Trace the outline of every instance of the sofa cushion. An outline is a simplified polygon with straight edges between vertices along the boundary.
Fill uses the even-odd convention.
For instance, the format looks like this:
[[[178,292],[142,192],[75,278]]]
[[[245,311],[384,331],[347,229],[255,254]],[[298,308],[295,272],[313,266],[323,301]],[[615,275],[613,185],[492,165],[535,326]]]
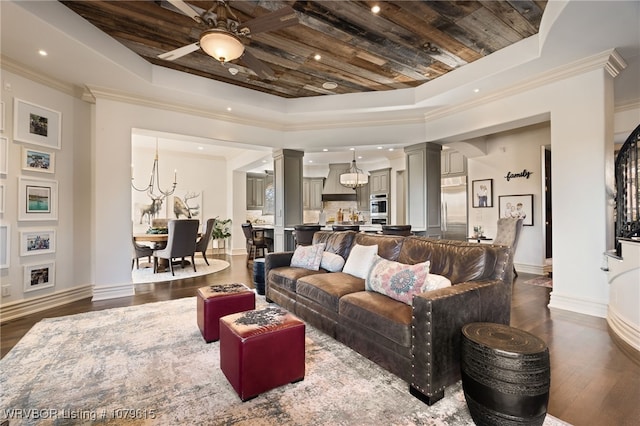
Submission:
[[[366,246],[355,244],[351,250],[350,254],[345,263],[343,270],[344,273],[350,274],[359,278],[365,279],[369,273],[372,264],[377,255],[378,247],[377,245],[370,245]]]
[[[337,254],[325,251],[323,252],[320,267],[330,272],[339,272],[343,269],[345,262],[344,258]]]
[[[281,267],[275,268],[269,271],[268,280],[270,286],[273,286],[283,288],[293,293],[296,293],[296,282],[302,277],[317,274],[326,274],[326,271],[322,269],[316,271],[303,268],[293,267],[287,266],[289,267]]]
[[[339,300],[339,313],[341,317],[345,317],[379,335],[404,347],[411,347],[411,333],[412,307],[378,293],[364,291],[345,295]]]
[[[326,243],[325,251],[337,254],[346,259],[348,258],[356,233],[355,231],[341,231],[337,232],[331,231],[319,231],[314,234],[313,241],[314,244],[321,243]]]
[[[428,261],[412,265],[408,265],[384,259],[376,255],[370,271],[366,278],[366,289],[383,294],[401,302],[411,305],[414,294],[420,293],[426,291],[430,262]]]
[[[312,275],[300,278],[297,283],[296,287],[298,295],[305,297],[330,310],[337,313],[339,301],[341,297],[347,294],[355,292],[364,291],[364,279],[342,272],[329,273]]]
[[[421,237],[412,236],[406,237],[399,256],[397,260],[402,263],[415,264],[429,260],[431,264],[430,271],[436,274],[445,276],[450,279],[453,284],[490,278],[495,270],[496,257],[490,247],[482,247],[477,244],[457,241],[437,240]]]
[[[361,233],[356,234],[354,244],[365,245],[378,245],[378,252],[377,254],[383,258],[390,260],[397,261],[403,242],[406,237],[402,236],[373,234],[361,232]]]
[[[295,250],[291,262],[291,267],[299,267],[316,271],[319,270],[325,246],[324,242],[318,244],[314,244],[310,246],[298,246]]]

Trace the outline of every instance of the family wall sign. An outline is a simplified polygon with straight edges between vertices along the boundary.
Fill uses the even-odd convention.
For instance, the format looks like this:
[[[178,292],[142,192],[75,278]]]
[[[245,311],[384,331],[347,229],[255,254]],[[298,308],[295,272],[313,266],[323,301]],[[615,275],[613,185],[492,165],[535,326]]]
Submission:
[[[506,180],[509,181],[514,178],[524,178],[529,179],[529,177],[534,173],[532,172],[531,172],[526,169],[525,169],[521,172],[517,173],[513,173],[509,171],[507,173],[505,177]]]

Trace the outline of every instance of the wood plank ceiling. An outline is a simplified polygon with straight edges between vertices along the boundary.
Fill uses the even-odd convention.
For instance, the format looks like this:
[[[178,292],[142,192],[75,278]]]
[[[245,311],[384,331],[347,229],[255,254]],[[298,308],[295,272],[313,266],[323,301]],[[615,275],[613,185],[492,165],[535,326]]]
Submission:
[[[207,28],[185,15],[166,7],[166,1],[137,1],[62,1],[66,6],[151,63],[204,77],[286,98],[391,90],[418,86],[537,33],[547,0],[487,1],[432,1],[416,0],[394,1],[260,1],[237,0],[228,3],[242,23],[288,5],[295,10],[299,23],[286,29],[258,33],[251,36],[247,50],[273,71],[274,77],[265,78],[253,72],[243,57],[223,65],[199,50],[173,61],[158,59],[158,55],[198,41],[200,33]],[[190,5],[207,10],[213,5],[213,1],[187,0]],[[337,84],[336,89],[324,89],[323,84],[330,82]],[[377,4],[382,9],[375,15],[370,9]]]

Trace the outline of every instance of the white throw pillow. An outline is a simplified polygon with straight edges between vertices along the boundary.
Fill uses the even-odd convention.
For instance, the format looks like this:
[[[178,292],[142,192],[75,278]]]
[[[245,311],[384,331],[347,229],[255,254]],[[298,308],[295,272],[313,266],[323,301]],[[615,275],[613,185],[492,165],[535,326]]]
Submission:
[[[444,276],[429,273],[427,280],[426,286],[422,290],[423,292],[430,291],[451,286],[452,284],[450,280]]]
[[[330,272],[340,272],[345,264],[345,260],[340,255],[330,252],[325,251],[322,256],[320,267]]]
[[[378,250],[378,245],[374,245],[366,246],[355,244],[350,253],[346,261],[342,272],[347,273],[360,278],[366,279]]]
[[[291,260],[290,266],[295,267],[299,267],[311,270],[319,270],[326,243],[320,243],[309,246],[298,246],[295,250]]]

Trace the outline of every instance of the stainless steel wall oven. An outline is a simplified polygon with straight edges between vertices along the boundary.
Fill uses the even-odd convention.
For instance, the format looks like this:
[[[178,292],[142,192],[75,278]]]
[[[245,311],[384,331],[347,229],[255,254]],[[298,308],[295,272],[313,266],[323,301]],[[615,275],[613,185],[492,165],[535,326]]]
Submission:
[[[370,197],[370,212],[371,220],[372,224],[387,224],[389,217],[389,205],[388,194],[372,194]]]

